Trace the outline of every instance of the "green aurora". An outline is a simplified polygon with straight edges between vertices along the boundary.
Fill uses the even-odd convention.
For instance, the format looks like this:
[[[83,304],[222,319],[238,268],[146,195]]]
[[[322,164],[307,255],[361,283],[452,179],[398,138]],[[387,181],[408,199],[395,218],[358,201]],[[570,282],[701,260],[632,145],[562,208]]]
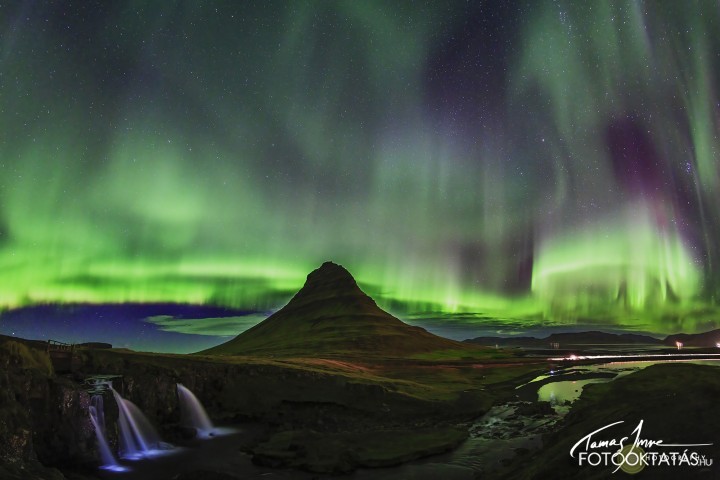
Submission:
[[[663,332],[695,331],[718,326],[720,203],[720,10],[715,2],[455,2],[124,2],[16,2],[0,8],[0,310],[44,303],[168,302],[221,305],[261,312],[280,307],[322,261],[333,260],[346,266],[379,304],[403,317],[438,317],[471,324],[487,318],[554,325],[585,321]]]

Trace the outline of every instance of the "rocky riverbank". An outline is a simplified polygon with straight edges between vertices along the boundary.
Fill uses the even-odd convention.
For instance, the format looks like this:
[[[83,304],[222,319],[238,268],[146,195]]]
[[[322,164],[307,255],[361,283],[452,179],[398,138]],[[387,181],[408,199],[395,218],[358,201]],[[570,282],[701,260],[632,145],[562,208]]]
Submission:
[[[576,443],[589,434],[609,424],[621,422],[597,435],[592,440],[619,440],[625,435],[624,445],[631,444],[637,438],[656,441],[661,440],[667,444],[714,444],[708,446],[673,448],[668,445],[664,449],[645,445],[645,451],[672,454],[674,450],[694,452],[709,457],[714,462],[712,466],[662,465],[644,467],[637,477],[663,479],[686,478],[717,479],[719,471],[717,454],[720,436],[720,368],[713,366],[669,363],[653,365],[611,382],[587,385],[579,399],[573,403],[572,409],[551,431],[543,436],[542,447],[517,460],[497,478],[510,479],[565,478],[606,479],[617,466],[611,465],[580,465],[578,453],[571,457],[570,451]],[[614,453],[618,446],[607,449]],[[581,442],[580,451],[586,444]],[[603,452],[599,446],[596,451]],[[625,475],[619,471],[616,475]]]
[[[87,413],[89,395],[75,382],[70,379],[54,375],[49,358],[45,352],[15,341],[2,341],[0,345],[0,478],[24,480],[39,478],[50,480],[62,479],[64,475],[59,470],[45,466],[63,467],[79,465],[95,461],[95,437]]]

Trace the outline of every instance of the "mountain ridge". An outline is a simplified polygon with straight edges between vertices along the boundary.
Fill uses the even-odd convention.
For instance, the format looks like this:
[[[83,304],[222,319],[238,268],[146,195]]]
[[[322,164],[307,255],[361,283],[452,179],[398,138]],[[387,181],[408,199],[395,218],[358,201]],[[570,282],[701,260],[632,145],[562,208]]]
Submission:
[[[667,336],[663,341],[664,344],[671,346],[675,346],[676,342],[680,342],[685,346],[708,348],[720,347],[720,328],[706,332],[693,334],[679,333]]]
[[[560,343],[560,346],[567,345],[596,344],[643,344],[662,345],[663,341],[659,339],[645,335],[627,333],[619,334],[608,333],[599,331],[585,331],[579,332],[553,333],[544,338],[530,337],[478,337],[463,341],[466,343],[482,345],[519,346],[547,347],[551,343]]]

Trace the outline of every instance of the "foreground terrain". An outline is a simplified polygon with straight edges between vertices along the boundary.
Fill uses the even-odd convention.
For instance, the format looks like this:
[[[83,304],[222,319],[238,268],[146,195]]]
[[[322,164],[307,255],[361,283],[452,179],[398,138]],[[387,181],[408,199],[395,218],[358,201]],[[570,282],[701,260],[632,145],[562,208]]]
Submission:
[[[77,352],[81,361],[74,372],[57,375],[48,355],[37,343],[0,338],[0,385],[3,397],[0,410],[0,478],[19,479],[108,478],[99,474],[96,440],[87,414],[90,398],[84,380],[97,374],[117,375],[112,384],[123,396],[137,404],[168,442],[183,442],[175,383],[182,383],[195,392],[217,424],[257,426],[237,444],[224,447],[231,456],[242,454],[264,468],[291,468],[334,477],[359,468],[388,467],[452,450],[465,441],[469,434],[494,423],[476,424],[472,421],[491,409],[518,401],[518,386],[549,370],[545,360],[517,357],[503,350],[484,349],[437,352],[404,358],[271,357],[149,354],[109,349],[85,349]],[[588,385],[567,415],[542,435],[539,449],[520,449],[503,459],[504,469],[494,470],[488,478],[608,478],[609,469],[581,467],[568,454],[573,445],[585,435],[609,423],[621,421],[630,429],[643,420],[642,437],[676,443],[720,443],[719,417],[720,373],[717,367],[687,364],[655,365],[607,383]],[[636,478],[677,478],[678,473],[695,478],[717,478],[717,464],[700,469],[655,468],[640,472]],[[106,403],[108,437],[112,447],[117,447],[117,409],[111,401]],[[541,424],[553,410],[540,404],[524,407],[523,418],[538,418]],[[246,478],[219,461],[210,471],[225,479]],[[278,478],[310,478],[289,472]],[[710,458],[719,456],[715,446],[705,452]],[[409,470],[400,470],[381,478],[391,478]],[[185,479],[202,474],[188,470]],[[162,471],[148,478],[162,479]],[[437,467],[442,474],[448,467]]]
[[[489,409],[491,405],[509,396],[518,377],[530,378],[543,369],[545,364],[516,362],[501,352],[479,349],[437,354],[442,360],[422,357],[399,359],[275,358],[232,356],[157,355],[105,349],[78,351],[81,360],[75,372],[57,376],[45,351],[30,343],[5,339],[0,349],[3,365],[2,387],[6,397],[0,409],[0,433],[5,441],[1,455],[4,478],[62,478],[60,472],[43,470],[48,465],[72,472],[80,465],[87,476],[98,462],[94,434],[88,418],[89,395],[83,381],[94,374],[119,375],[112,384],[126,398],[136,403],[169,442],[176,436],[179,413],[175,385],[180,382],[195,392],[217,424],[259,422],[267,427],[252,445],[243,446],[256,463],[278,467],[296,467],[316,472],[346,472],[362,466],[387,466],[452,449],[467,437],[467,423]],[[117,445],[116,408],[106,401],[108,436],[112,445]]]
[[[543,446],[526,457],[519,457],[503,474],[503,478],[512,479],[572,478],[595,479],[610,478],[615,466],[581,466],[569,454],[574,445],[585,436],[611,423],[624,422],[596,435],[593,440],[627,437],[625,445],[633,443],[638,431],[640,439],[661,440],[666,444],[712,444],[698,447],[645,447],[646,452],[658,451],[671,455],[673,451],[692,453],[697,452],[712,460],[712,465],[705,467],[682,465],[676,460],[677,465],[645,466],[635,478],[660,479],[689,478],[720,479],[720,379],[720,368],[713,366],[686,364],[657,364],[608,383],[588,385],[565,418],[556,427],[554,431],[543,438]],[[581,451],[586,444],[582,443],[576,450]],[[621,470],[615,476],[627,476]],[[635,431],[641,421],[641,427]]]

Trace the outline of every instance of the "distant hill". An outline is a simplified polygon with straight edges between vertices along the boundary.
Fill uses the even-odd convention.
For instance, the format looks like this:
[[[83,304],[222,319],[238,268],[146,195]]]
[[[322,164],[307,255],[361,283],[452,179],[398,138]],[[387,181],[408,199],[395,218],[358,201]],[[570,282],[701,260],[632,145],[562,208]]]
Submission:
[[[556,333],[544,338],[526,337],[477,337],[473,339],[465,340],[465,342],[479,345],[488,346],[496,345],[503,346],[542,347],[548,347],[553,343],[559,343],[561,348],[565,346],[612,344],[641,344],[660,345],[664,342],[660,340],[649,336],[634,334],[615,334],[596,331],[581,332]]]
[[[227,342],[199,353],[217,355],[249,354],[254,355],[287,355],[310,356],[321,354],[367,354],[389,356],[397,356],[441,350],[462,349],[474,350],[471,346],[434,335],[419,327],[408,325],[379,308],[374,301],[359,288],[351,274],[343,267],[331,262],[327,262],[309,274],[305,284],[286,306],[260,323]]]
[[[708,332],[696,334],[687,334],[681,333],[668,336],[663,342],[665,345],[675,346],[677,341],[681,342],[685,346],[713,348],[717,346],[720,341],[720,329],[716,329]]]
[[[91,349],[110,349],[112,348],[112,344],[103,342],[86,342],[84,343],[80,343],[76,345],[77,347]]]
[[[18,342],[38,349],[46,350],[48,346],[48,341],[27,339],[13,336],[0,335],[0,344],[10,341]],[[112,344],[101,342],[87,342],[85,343],[79,343],[75,345],[75,347],[91,349],[108,349],[112,348]]]

